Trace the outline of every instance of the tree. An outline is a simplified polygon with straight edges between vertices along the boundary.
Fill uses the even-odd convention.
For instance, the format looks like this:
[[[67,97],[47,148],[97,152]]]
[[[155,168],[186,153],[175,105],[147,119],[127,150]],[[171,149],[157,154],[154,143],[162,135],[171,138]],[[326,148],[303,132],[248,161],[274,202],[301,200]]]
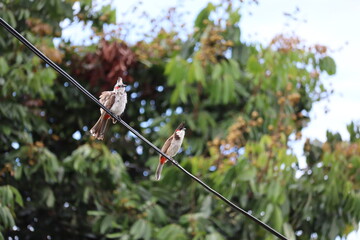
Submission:
[[[130,100],[123,118],[159,147],[180,121],[185,121],[188,126],[183,152],[177,157],[183,166],[240,206],[292,239],[333,239],[337,236],[345,236],[355,228],[360,219],[359,170],[359,128],[353,124],[348,127],[351,137],[351,142],[342,141],[338,135],[329,133],[327,142],[306,141],[304,149],[307,159],[307,169],[299,169],[297,157],[290,153],[288,143],[291,136],[301,137],[302,127],[310,120],[308,114],[314,102],[322,100],[330,92],[323,86],[322,75],[336,73],[335,64],[324,46],[306,46],[295,36],[279,35],[267,46],[256,44],[245,44],[240,41],[239,8],[227,1],[217,5],[209,3],[199,14],[194,23],[194,31],[185,39],[181,38],[176,23],[169,28],[154,25],[154,30],[145,40],[132,44],[119,38],[116,30],[109,32],[102,26],[114,23],[115,12],[110,6],[94,7],[90,1],[38,1],[34,4],[24,0],[7,2],[0,6],[1,15],[22,33],[96,95],[102,90],[111,88],[115,79],[120,75],[127,81]],[[89,137],[88,130],[98,117],[98,108],[34,56],[2,29],[0,34],[6,38],[1,42],[0,75],[1,88],[0,129],[1,152],[0,227],[5,237],[17,236],[21,239],[37,239],[41,238],[64,239],[112,238],[117,239],[240,239],[273,239],[271,235],[222,203],[173,167],[165,166],[163,181],[153,182],[153,175],[158,157],[154,152],[119,125],[113,125],[104,142],[99,142]],[[51,41],[60,34],[59,22],[66,18],[93,25],[94,44],[89,46],[76,46],[64,41],[56,49]],[[171,9],[165,18],[171,22],[177,10]],[[72,4],[79,4],[79,11],[75,14],[71,11]]]

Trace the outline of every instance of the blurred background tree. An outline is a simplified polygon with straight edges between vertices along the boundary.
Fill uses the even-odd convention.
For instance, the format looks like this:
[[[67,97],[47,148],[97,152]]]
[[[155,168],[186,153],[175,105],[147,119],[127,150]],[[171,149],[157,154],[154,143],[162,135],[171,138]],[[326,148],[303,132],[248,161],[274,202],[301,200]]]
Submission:
[[[345,236],[357,227],[360,220],[360,128],[353,123],[349,124],[350,141],[342,141],[340,134],[328,132],[328,142],[308,141],[304,145],[307,167],[300,170],[297,157],[292,152],[289,143],[291,138],[300,138],[303,127],[310,121],[308,114],[314,103],[327,97],[332,92],[323,85],[322,76],[335,74],[337,68],[324,45],[306,46],[297,36],[282,34],[275,37],[268,46],[240,42],[239,9],[242,5],[224,1],[219,4],[208,4],[198,15],[195,21],[193,31],[184,35],[174,7],[160,21],[153,21],[153,28],[142,40],[135,43],[124,40],[123,33],[132,29],[124,25],[115,25],[115,10],[109,5],[98,5],[93,1],[54,0],[50,1],[2,0],[0,4],[0,15],[49,57],[77,79],[97,97],[102,90],[111,89],[118,76],[122,76],[128,85],[129,102],[123,119],[160,147],[180,121],[185,121],[188,127],[183,150],[177,157],[182,165],[232,201],[292,239],[334,239],[338,236]],[[0,221],[1,239],[208,239],[275,239],[271,235],[209,194],[174,167],[168,165],[160,182],[153,181],[153,175],[157,162],[157,154],[119,125],[112,126],[104,142],[94,141],[87,132],[98,117],[98,108],[1,28],[0,49]],[[76,46],[61,38],[60,22],[65,21],[72,23],[90,25],[93,32],[91,44]],[[54,40],[60,41],[60,45],[54,46]]]

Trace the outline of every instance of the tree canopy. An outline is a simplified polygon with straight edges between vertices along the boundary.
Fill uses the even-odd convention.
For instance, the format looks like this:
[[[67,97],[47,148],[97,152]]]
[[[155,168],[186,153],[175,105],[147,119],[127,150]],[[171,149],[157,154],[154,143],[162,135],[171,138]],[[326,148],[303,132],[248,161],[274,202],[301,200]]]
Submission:
[[[331,92],[324,84],[323,76],[336,74],[336,66],[326,47],[321,45],[307,46],[295,35],[279,34],[267,45],[256,43],[245,43],[240,40],[240,8],[245,6],[226,1],[216,4],[209,3],[196,17],[192,31],[184,35],[181,31],[182,22],[176,21],[177,9],[173,8],[138,42],[126,41],[121,33],[132,30],[116,24],[116,10],[110,5],[97,6],[93,1],[59,0],[2,0],[0,4],[0,16],[95,95],[104,90],[110,90],[120,75],[127,85],[129,100],[123,119],[156,145],[160,147],[181,121],[185,122],[188,128],[182,150],[176,158],[183,166],[233,202],[291,239],[334,239],[338,236],[345,236],[357,228],[360,218],[360,127],[351,122],[348,126],[350,141],[343,141],[339,134],[328,132],[326,143],[308,139],[304,146],[307,168],[301,169],[289,143],[301,137],[302,130],[310,120],[309,114],[314,103],[327,97]],[[0,239],[123,239],[204,239],[209,240],[232,239],[275,239],[270,234],[214,197],[169,163],[165,168],[162,181],[153,181],[158,158],[157,154],[119,124],[111,126],[104,142],[91,138],[88,131],[98,118],[98,107],[90,101],[3,29],[0,30]],[[89,45],[75,45],[61,38],[60,23],[66,19],[71,23],[91,25],[93,42]],[[54,46],[54,38],[61,43]]]

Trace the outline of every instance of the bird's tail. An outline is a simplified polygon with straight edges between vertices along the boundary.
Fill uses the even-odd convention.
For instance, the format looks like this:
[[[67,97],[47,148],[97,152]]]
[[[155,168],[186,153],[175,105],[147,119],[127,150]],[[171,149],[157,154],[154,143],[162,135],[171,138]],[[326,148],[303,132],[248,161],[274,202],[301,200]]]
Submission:
[[[106,113],[105,113],[101,115],[98,120],[95,124],[91,129],[90,132],[96,139],[103,140],[104,138],[105,133],[108,125],[108,122],[109,118],[108,118]]]
[[[163,156],[161,156],[160,159],[159,163],[156,170],[155,177],[156,180],[160,180],[161,176],[161,174],[163,167],[166,162],[166,158]]]

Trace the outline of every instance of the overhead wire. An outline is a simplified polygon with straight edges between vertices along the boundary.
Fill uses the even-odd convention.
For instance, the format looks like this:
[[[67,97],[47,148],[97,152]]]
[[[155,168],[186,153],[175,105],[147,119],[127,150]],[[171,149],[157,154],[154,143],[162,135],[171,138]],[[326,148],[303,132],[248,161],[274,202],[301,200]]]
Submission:
[[[219,198],[224,202],[250,219],[278,238],[283,240],[287,240],[287,238],[265,223],[255,217],[248,212],[243,209],[239,207],[216,191],[209,186],[201,180],[182,167],[179,163],[164,153],[157,147],[139,133],[120,118],[114,114],[107,108],[94,96],[86,89],[66,72],[46,56],[4,20],[0,16],[0,22],[1,26],[16,38],[46,63],[60,74],[68,80],[84,94],[94,102],[106,112],[113,118],[115,119],[136,136],[168,160],[183,172],[201,185],[207,190]]]

